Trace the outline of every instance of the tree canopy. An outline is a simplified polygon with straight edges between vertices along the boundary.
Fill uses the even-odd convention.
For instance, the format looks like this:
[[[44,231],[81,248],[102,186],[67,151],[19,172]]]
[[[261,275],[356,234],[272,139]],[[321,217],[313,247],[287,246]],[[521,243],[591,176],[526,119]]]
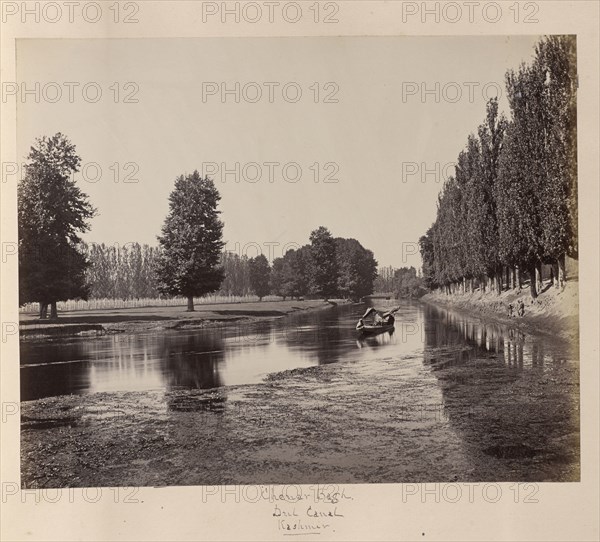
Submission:
[[[210,178],[202,178],[197,170],[191,174],[181,175],[176,179],[174,188],[169,197],[169,212],[162,229],[162,235],[158,237],[161,251],[157,264],[158,290],[167,295],[180,295],[188,298],[188,310],[194,311],[193,298],[218,290],[224,277],[223,268],[219,265],[223,246],[222,235],[223,224],[219,219],[220,212],[216,208],[221,197]]]
[[[576,96],[577,84],[576,61],[576,42],[574,36],[549,36],[539,41],[532,63],[506,73],[506,87],[510,110],[510,120],[499,114],[497,99],[488,101],[485,119],[475,134],[468,135],[466,146],[459,154],[455,174],[446,181],[439,196],[436,220],[420,241],[424,277],[427,284],[444,287],[448,292],[458,284],[471,284],[473,279],[499,293],[502,289],[505,270],[511,278],[508,283],[518,284],[517,274],[524,270],[529,274],[532,296],[536,296],[541,263],[556,266],[557,286],[565,281],[565,255],[576,258],[578,253],[577,222]]]
[[[76,298],[86,298],[89,290],[85,274],[88,263],[79,236],[90,229],[89,221],[97,212],[72,177],[79,169],[81,160],[74,146],[65,135],[58,133],[53,136],[38,138],[30,150],[24,176],[18,187],[19,271],[19,303],[40,302],[40,317],[46,317],[46,306],[52,305],[51,317],[57,317],[56,302]]]
[[[270,293],[270,281],[271,269],[268,260],[264,255],[261,254],[249,260],[250,283],[253,291],[259,298],[262,302],[262,298]]]

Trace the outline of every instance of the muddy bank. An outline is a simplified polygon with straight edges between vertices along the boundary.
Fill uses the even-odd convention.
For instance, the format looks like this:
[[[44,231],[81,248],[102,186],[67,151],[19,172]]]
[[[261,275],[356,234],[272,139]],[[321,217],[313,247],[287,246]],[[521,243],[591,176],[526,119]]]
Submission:
[[[482,353],[460,365],[446,362],[456,357],[455,347],[429,348],[414,355],[325,365],[272,374],[261,384],[224,387],[205,391],[174,389],[167,391],[104,393],[76,396],[62,396],[21,403],[22,487],[139,486],[222,484],[349,483],[527,481],[575,481],[579,479],[578,364],[556,362],[524,373],[524,369],[499,362]]]
[[[77,336],[100,336],[108,334],[129,333],[178,329],[197,329],[240,322],[248,323],[265,319],[282,317],[292,313],[328,309],[334,304],[346,303],[344,301],[326,302],[319,300],[283,301],[197,305],[195,312],[187,312],[185,306],[173,307],[161,307],[75,311],[61,313],[58,320],[50,321],[41,321],[33,314],[20,315],[20,339],[42,339],[52,337]]]
[[[442,306],[480,317],[494,320],[529,333],[540,333],[560,338],[573,344],[577,344],[579,339],[579,281],[572,281],[567,283],[565,290],[559,290],[549,285],[539,295],[537,299],[532,299],[528,289],[506,291],[501,294],[476,292],[472,293],[447,295],[442,293],[429,293],[420,299],[424,302]],[[524,303],[525,312],[524,316],[517,316],[517,307],[520,300]],[[514,315],[509,317],[509,307],[511,303],[514,308]]]

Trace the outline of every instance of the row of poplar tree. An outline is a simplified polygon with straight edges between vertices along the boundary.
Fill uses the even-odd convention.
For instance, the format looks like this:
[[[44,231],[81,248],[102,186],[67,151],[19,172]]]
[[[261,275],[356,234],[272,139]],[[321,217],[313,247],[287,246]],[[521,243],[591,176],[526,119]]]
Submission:
[[[89,289],[89,299],[136,299],[161,297],[156,267],[160,257],[159,247],[133,242],[122,246],[91,243],[82,245],[89,263],[85,273]],[[241,296],[256,295],[261,298],[270,294],[285,298],[307,296],[318,291],[311,273],[311,244],[297,250],[290,250],[284,257],[275,259],[272,266],[263,255],[252,258],[229,251],[222,251],[220,265],[225,276],[216,294],[227,296]],[[337,268],[344,270],[338,277],[337,288],[331,290],[330,297],[335,296],[358,299],[371,293],[373,289],[373,256],[355,240],[338,238],[335,241]]]
[[[442,288],[447,293],[472,290],[476,285],[501,293],[503,286],[520,287],[522,279],[529,278],[532,296],[536,298],[541,281],[541,264],[551,264],[557,285],[565,285],[565,256],[578,259],[576,96],[578,84],[576,66],[576,36],[549,36],[538,42],[532,62],[506,74],[506,88],[510,109],[510,119],[499,113],[497,99],[488,101],[485,121],[479,127],[477,133],[469,135],[465,149],[459,154],[454,176],[447,179],[439,196],[436,221],[420,240],[424,279],[429,288]]]
[[[226,296],[241,296],[256,295],[261,299],[270,294],[285,298],[318,295],[356,299],[372,293],[376,263],[371,252],[367,250],[356,240],[339,238],[334,239],[324,227],[314,232],[311,243],[296,250],[290,250],[283,257],[274,259],[272,266],[263,254],[253,258],[228,251],[222,251],[220,265],[224,277],[216,293]],[[86,270],[86,276],[90,298],[101,299],[126,299],[157,298],[161,296],[160,281],[157,270],[161,255],[160,248],[134,242],[122,246],[91,243],[82,245],[89,264]],[[319,253],[334,263],[327,271],[317,275]]]
[[[19,301],[21,305],[37,301],[40,306],[40,318],[46,318],[48,306],[52,317],[57,317],[57,302],[73,299],[104,298],[144,298],[162,296],[187,298],[189,310],[194,310],[194,298],[219,291],[227,295],[246,295],[252,291],[261,298],[270,293],[285,297],[315,296],[324,298],[339,297],[356,299],[372,293],[377,264],[372,253],[353,239],[334,238],[326,228],[320,227],[310,234],[310,243],[275,260],[272,267],[263,255],[249,259],[225,252],[222,236],[223,225],[218,207],[220,196],[212,180],[201,176],[198,171],[177,177],[169,199],[169,212],[164,221],[156,248],[131,242],[123,247],[84,243],[80,235],[90,230],[90,220],[98,213],[76,183],[73,174],[79,170],[81,162],[74,145],[60,132],[53,136],[38,138],[30,150],[24,176],[18,186],[19,264]]]

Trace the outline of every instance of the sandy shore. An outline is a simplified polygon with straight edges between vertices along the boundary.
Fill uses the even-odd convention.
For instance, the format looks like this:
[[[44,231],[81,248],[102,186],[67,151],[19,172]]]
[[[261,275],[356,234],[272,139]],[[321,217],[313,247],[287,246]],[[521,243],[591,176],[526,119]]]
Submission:
[[[40,321],[35,314],[21,314],[20,319],[20,336],[22,340],[45,338],[54,336],[99,335],[115,333],[131,333],[172,329],[193,329],[238,322],[250,322],[270,318],[279,318],[292,313],[325,309],[344,302],[340,300],[325,302],[321,300],[306,300],[302,301],[289,300],[279,301],[240,303],[231,303],[196,305],[195,312],[187,312],[185,306],[165,307],[152,307],[61,312],[58,320]]]

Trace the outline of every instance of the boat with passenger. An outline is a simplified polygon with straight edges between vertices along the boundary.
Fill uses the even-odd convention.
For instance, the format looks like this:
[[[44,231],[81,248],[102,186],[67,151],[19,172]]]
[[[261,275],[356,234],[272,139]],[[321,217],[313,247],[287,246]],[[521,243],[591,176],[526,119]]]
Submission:
[[[371,306],[362,316],[359,320],[356,326],[357,331],[362,334],[372,335],[382,333],[394,329],[395,323],[394,313],[398,310],[398,308],[385,312],[379,311]]]

